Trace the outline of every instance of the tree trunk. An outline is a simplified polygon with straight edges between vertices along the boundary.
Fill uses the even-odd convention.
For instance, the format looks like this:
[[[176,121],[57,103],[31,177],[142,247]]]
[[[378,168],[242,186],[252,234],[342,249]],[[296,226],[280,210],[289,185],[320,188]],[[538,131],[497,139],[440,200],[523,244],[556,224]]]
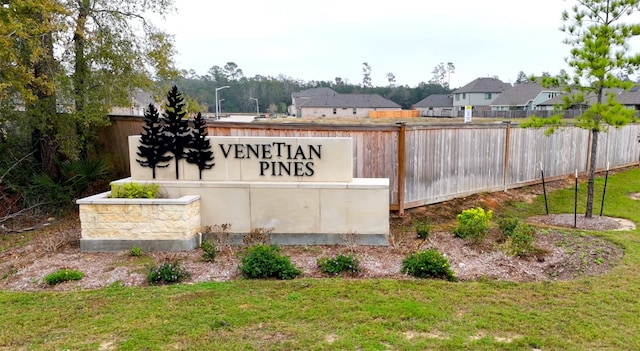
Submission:
[[[89,0],[78,0],[78,16],[76,20],[76,26],[73,37],[74,47],[74,72],[73,77],[75,106],[75,110],[77,115],[76,126],[77,137],[82,140],[79,136],[85,134],[84,128],[80,122],[84,119],[86,100],[87,82],[90,74],[89,67],[85,54],[86,48],[86,40],[85,36],[86,30],[86,22],[91,9]],[[86,158],[86,148],[84,144],[80,144],[79,154],[81,158]]]
[[[590,154],[590,159],[588,173],[588,179],[587,198],[585,218],[592,218],[593,209],[594,191],[595,169],[596,171],[598,139],[599,133],[600,132],[596,129],[591,130],[592,140]]]
[[[59,170],[55,161],[58,154],[58,149],[56,139],[56,122],[57,118],[55,88],[53,87],[56,68],[56,62],[54,56],[53,41],[53,37],[51,33],[42,34],[41,43],[43,52],[37,61],[33,64],[34,76],[37,82],[29,87],[37,98],[36,102],[27,106],[27,114],[29,115],[32,127],[31,137],[34,154],[35,159],[39,162],[44,172],[53,178],[57,177]],[[45,14],[40,13],[35,16],[41,21],[45,21]]]

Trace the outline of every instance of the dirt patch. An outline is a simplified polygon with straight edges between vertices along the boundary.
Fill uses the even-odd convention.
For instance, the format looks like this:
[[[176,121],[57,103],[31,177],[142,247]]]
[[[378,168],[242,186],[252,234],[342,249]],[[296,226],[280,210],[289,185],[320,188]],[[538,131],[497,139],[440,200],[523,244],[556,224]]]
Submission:
[[[630,198],[634,200],[640,200],[640,193],[632,193],[634,194],[630,194]]]
[[[302,269],[306,278],[324,277],[316,266],[317,258],[351,253],[356,256],[364,269],[361,275],[353,279],[373,278],[410,279],[401,272],[402,262],[408,254],[429,248],[435,248],[447,257],[459,280],[488,279],[521,282],[573,279],[577,277],[604,273],[617,264],[623,255],[621,248],[603,239],[584,234],[584,231],[562,229],[573,226],[573,215],[553,215],[530,218],[531,222],[542,228],[537,231],[534,246],[540,249],[538,254],[523,258],[508,256],[499,249],[495,229],[485,242],[473,244],[452,235],[456,214],[467,208],[478,206],[499,211],[502,205],[510,201],[529,201],[542,192],[540,185],[505,192],[485,193],[409,210],[403,217],[392,213],[390,220],[391,224],[390,247],[352,246],[284,246],[281,252],[291,258],[292,262]],[[146,286],[146,267],[165,261],[178,260],[192,275],[187,283],[241,279],[238,270],[240,246],[221,251],[213,263],[202,261],[202,250],[172,253],[158,252],[132,258],[128,252],[114,253],[84,253],[79,250],[80,229],[78,218],[68,218],[37,232],[0,234],[0,290],[20,291],[94,289],[116,284],[127,286]],[[83,279],[50,287],[43,282],[44,276],[62,268],[77,269],[86,274]],[[586,230],[609,230],[622,228],[621,222],[604,216],[592,220],[580,220],[578,228]],[[412,226],[413,221],[431,218],[434,229],[427,240],[418,239]],[[561,181],[550,185],[547,190],[566,186]]]

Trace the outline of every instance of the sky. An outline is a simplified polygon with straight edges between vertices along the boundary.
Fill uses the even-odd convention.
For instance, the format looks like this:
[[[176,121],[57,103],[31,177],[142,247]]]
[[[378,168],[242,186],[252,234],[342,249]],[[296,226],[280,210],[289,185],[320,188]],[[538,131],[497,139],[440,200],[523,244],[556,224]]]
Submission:
[[[497,77],[505,82],[514,83],[520,70],[528,75],[555,74],[568,67],[565,62],[571,48],[562,41],[568,36],[561,31],[561,12],[574,4],[573,0],[483,0],[456,0],[438,1],[420,0],[368,1],[354,0],[245,0],[223,1],[175,0],[176,12],[154,22],[174,37],[177,52],[176,61],[178,67],[204,75],[213,65],[222,67],[228,62],[235,62],[247,78],[257,75],[276,77],[280,75],[305,81],[334,81],[337,76],[352,84],[362,84],[364,61],[371,67],[371,77],[373,86],[388,86],[387,74],[392,73],[396,78],[396,84],[414,87],[431,79],[433,69],[440,63],[452,62],[456,66],[449,83],[452,88],[461,87],[479,77]]]

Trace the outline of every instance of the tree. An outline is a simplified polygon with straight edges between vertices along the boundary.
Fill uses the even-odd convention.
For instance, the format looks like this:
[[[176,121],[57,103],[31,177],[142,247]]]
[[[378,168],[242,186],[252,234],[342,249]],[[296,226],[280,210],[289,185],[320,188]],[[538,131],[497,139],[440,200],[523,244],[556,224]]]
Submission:
[[[441,64],[436,65],[432,71],[433,77],[432,75],[432,79],[428,82],[431,84],[435,84],[444,86],[445,80],[445,79],[447,72],[445,68],[444,63],[439,63]]]
[[[25,131],[31,134],[36,158],[46,173],[56,173],[55,159],[75,159],[88,157],[94,148],[98,128],[109,123],[107,115],[112,106],[129,106],[132,92],[137,88],[149,89],[154,86],[152,78],[171,76],[174,71],[171,59],[173,52],[171,40],[165,33],[156,29],[143,15],[154,12],[162,15],[171,10],[172,0],[130,0],[122,3],[105,0],[22,0],[18,1],[3,1],[0,14],[0,95],[12,100],[24,102],[26,119],[12,121],[23,124]]]
[[[187,149],[191,137],[188,123],[186,107],[183,96],[178,90],[178,88],[174,85],[167,94],[167,102],[163,116],[164,129],[167,146],[167,151],[173,155],[175,165],[176,179],[179,179],[179,160],[187,157]]]
[[[520,71],[515,82],[516,85],[526,83],[530,82],[529,81],[529,79],[527,75],[522,71]]]
[[[210,142],[207,138],[206,140],[207,132],[206,122],[199,111],[194,118],[194,127],[192,131],[191,139],[188,146],[189,150],[186,157],[186,162],[197,165],[199,170],[199,179],[202,179],[202,170],[211,169],[216,163],[208,163],[214,159],[213,150],[212,152]]]
[[[367,62],[363,62],[363,87],[366,88],[372,88],[371,71],[371,67]]]
[[[238,68],[237,64],[233,62],[229,62],[224,66],[223,71],[228,80],[234,81],[238,80],[243,77],[244,77],[243,72],[240,68]]]
[[[167,162],[171,160],[171,156],[166,155],[167,147],[164,132],[164,128],[158,111],[153,104],[150,104],[144,114],[144,122],[143,131],[138,148],[137,156],[142,158],[136,160],[142,167],[148,167],[152,169],[152,178],[156,179],[156,168],[164,168],[169,166]]]
[[[606,132],[608,126],[619,127],[635,120],[635,111],[627,109],[615,100],[615,94],[609,89],[616,88],[631,89],[633,82],[621,79],[617,76],[620,72],[631,74],[640,67],[640,54],[630,54],[629,42],[640,34],[640,25],[632,22],[630,17],[640,9],[640,0],[580,0],[572,9],[571,15],[566,9],[562,14],[562,18],[565,23],[561,29],[569,35],[565,42],[571,47],[570,56],[566,61],[575,72],[571,81],[564,77],[543,77],[543,85],[553,85],[566,86],[568,94],[565,95],[563,105],[568,106],[586,101],[595,100],[584,113],[575,120],[575,126],[591,131],[591,145],[589,161],[587,199],[585,217],[592,218],[595,172],[597,160],[598,137],[600,132]],[[535,127],[548,126],[551,133],[563,123],[559,114],[549,119],[534,118],[526,125]]]
[[[451,74],[454,73],[455,73],[455,67],[453,63],[452,62],[448,62],[447,64],[447,68],[446,68],[448,75],[447,88],[451,87],[450,86],[450,82]]]
[[[389,87],[394,88],[396,85],[396,78],[394,74],[390,72],[386,74],[386,76],[389,83]]]

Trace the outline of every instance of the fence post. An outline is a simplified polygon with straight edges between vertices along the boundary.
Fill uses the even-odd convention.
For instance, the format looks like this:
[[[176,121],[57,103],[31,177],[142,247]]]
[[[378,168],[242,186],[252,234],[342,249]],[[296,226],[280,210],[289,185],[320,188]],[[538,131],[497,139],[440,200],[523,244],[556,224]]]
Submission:
[[[406,126],[406,121],[396,123],[399,125],[398,148],[398,168],[397,172],[398,210],[399,215],[403,215],[404,211],[405,179],[405,160]]]
[[[508,177],[509,161],[510,141],[510,137],[511,121],[506,121],[502,122],[507,124],[506,128],[505,147],[504,169],[503,172],[504,177],[503,180],[504,190],[506,193],[508,186]]]

